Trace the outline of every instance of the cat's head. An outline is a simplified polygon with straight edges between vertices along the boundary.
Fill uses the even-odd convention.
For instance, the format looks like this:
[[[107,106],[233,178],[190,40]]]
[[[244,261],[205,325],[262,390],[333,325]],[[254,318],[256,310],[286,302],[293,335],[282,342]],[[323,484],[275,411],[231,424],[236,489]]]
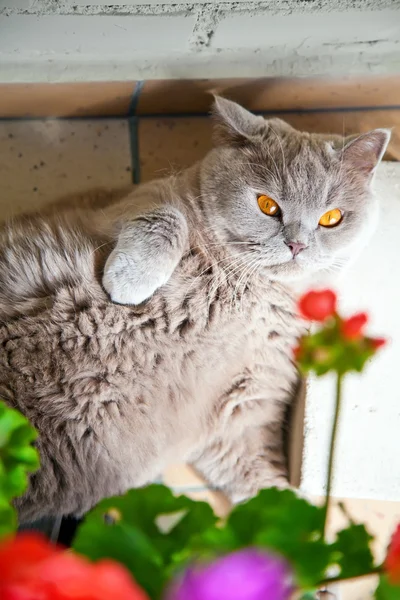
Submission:
[[[205,160],[202,173],[202,194],[206,198],[212,226],[221,240],[266,268],[271,278],[282,280],[295,280],[319,271],[332,270],[345,264],[369,236],[376,219],[377,202],[371,189],[374,172],[384,153],[390,137],[389,130],[377,129],[357,137],[347,138],[299,132],[283,121],[255,116],[234,102],[217,97],[214,106],[216,147]]]

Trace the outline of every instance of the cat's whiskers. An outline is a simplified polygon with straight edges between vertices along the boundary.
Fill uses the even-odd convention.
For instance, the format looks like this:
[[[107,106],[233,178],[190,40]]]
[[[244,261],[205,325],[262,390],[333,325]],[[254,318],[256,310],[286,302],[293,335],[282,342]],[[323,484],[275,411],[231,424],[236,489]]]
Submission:
[[[205,288],[209,287],[207,294],[209,304],[212,303],[216,293],[224,284],[228,284],[229,278],[231,276],[242,268],[242,261],[235,260],[228,264],[226,268],[230,269],[229,273],[226,272],[223,266],[219,269],[217,273],[213,276],[211,280],[206,282],[200,289],[202,292]]]
[[[214,295],[216,291],[220,286],[224,284],[228,284],[229,280],[235,276],[246,264],[246,256],[244,255],[251,256],[255,253],[252,252],[243,253],[234,259],[227,265],[221,265],[221,268],[217,274],[213,277],[212,283],[214,284],[212,288],[210,288],[210,295],[213,294]]]
[[[254,256],[254,252],[248,252],[246,257],[236,265],[231,264],[226,266],[227,270],[223,269],[226,283],[231,280],[233,281],[237,275],[243,271],[248,265],[252,260]]]
[[[211,248],[216,248],[220,247],[223,248],[227,246],[231,246],[242,245],[240,246],[249,245],[254,245],[254,242],[248,240],[246,241],[213,241],[209,242],[203,234],[200,239],[195,245],[191,245],[191,249],[196,249],[205,251]],[[213,225],[207,226],[209,227],[204,227],[202,233],[207,233],[211,232],[211,237],[214,239],[218,238],[215,234],[215,229]]]
[[[242,256],[244,252],[249,250],[253,251],[254,244],[251,242],[228,242],[226,243],[218,243],[201,246],[191,247],[195,249],[203,250],[212,263],[215,263],[215,259],[218,259],[220,254],[219,250],[224,250],[228,245],[230,251],[226,258],[234,258]],[[232,252],[237,244],[241,245],[240,251]]]
[[[240,310],[243,314],[243,308],[244,292],[250,280],[257,272],[259,267],[261,268],[263,264],[262,258],[260,256],[259,258],[254,266],[248,274],[248,275],[243,285],[243,291],[241,301],[241,305]]]
[[[234,261],[227,266],[233,266],[231,265],[242,261],[244,253],[242,253],[238,256],[233,257],[230,255],[224,257],[217,261],[214,261],[206,266],[190,283],[188,288],[185,294],[188,294],[191,288],[199,278],[201,278],[208,270],[212,269],[227,260],[231,260]],[[223,267],[221,267],[221,271],[225,272],[224,271]],[[217,273],[215,277],[220,273]]]
[[[93,249],[91,253],[90,252],[90,256],[93,256],[97,251],[105,246],[112,244],[116,244],[115,243],[114,241],[109,241],[100,245]]]
[[[250,264],[245,265],[237,280],[234,290],[231,303],[231,308],[233,308],[233,302],[235,302],[235,306],[236,308],[238,297],[238,295],[240,291],[240,286],[241,282],[246,275],[257,261],[259,261],[259,255],[254,258],[248,263]],[[243,287],[243,293],[244,291],[245,287],[244,289]]]
[[[347,261],[344,259],[337,258],[333,263],[326,267],[320,266],[319,270],[326,273],[339,273],[346,265]]]
[[[247,266],[248,263],[246,261],[251,258],[257,254],[253,250],[241,253],[240,258],[243,259],[239,262],[243,262],[243,266]],[[225,269],[223,269],[226,273],[229,276],[234,275],[236,270],[230,271],[225,271]],[[231,265],[228,265],[224,268],[228,269]]]
[[[209,295],[210,297],[215,294],[216,290],[222,285],[228,283],[229,279],[234,277],[234,275],[242,269],[246,264],[246,255],[249,256],[255,255],[253,251],[243,253],[238,257],[232,258],[232,261],[226,265],[222,265],[220,270],[213,278],[211,282],[213,287],[210,287]],[[208,281],[203,288],[207,285],[209,285]]]
[[[253,267],[258,263],[260,257],[257,257],[249,263],[243,270],[238,280],[235,290],[234,295],[235,305],[236,307],[239,300],[239,296],[240,294],[241,303],[239,308],[239,312],[243,310],[243,305],[244,295],[247,283],[249,279],[246,275],[251,275],[253,271]]]
[[[240,162],[242,163],[236,163],[240,166],[254,166],[263,171],[276,183],[279,182],[279,178],[278,173],[280,172],[275,172],[275,173],[269,169],[265,165],[258,163],[244,162]],[[261,182],[261,179],[260,181],[263,186],[265,182]],[[276,165],[275,163],[275,167],[276,169]]]
[[[192,249],[207,249],[213,247],[224,247],[228,245],[253,245],[254,243],[249,241],[245,242],[228,241],[226,242],[220,242],[216,243],[193,246],[192,245]]]
[[[340,179],[342,174],[342,170],[344,159],[344,155],[345,139],[344,135],[345,131],[345,118],[343,114],[342,131],[342,145],[340,162],[339,169],[339,177]]]
[[[213,277],[211,281],[205,284],[202,289],[203,289],[209,285],[209,289],[207,293],[208,303],[211,305],[215,297],[217,291],[223,286],[227,284],[229,278],[223,267],[221,267],[221,270]],[[241,261],[239,265],[237,260],[229,264],[227,268],[230,268],[232,273],[241,268]]]
[[[282,142],[279,136],[271,125],[269,125],[269,128],[275,136],[280,145],[283,162],[284,168],[286,171],[286,161],[284,152]]]
[[[208,195],[206,195],[202,193],[201,193],[196,196],[192,197],[193,196],[190,196],[190,200],[193,201],[197,200],[201,198],[208,198]]]
[[[202,231],[198,237],[198,243],[199,247],[200,247],[209,243],[209,241],[214,242],[212,241],[220,239],[215,229],[215,225],[211,224],[210,225],[202,227]]]
[[[334,271],[339,271],[343,269],[346,265],[346,261],[339,261],[341,262],[336,262],[331,265],[331,269],[336,270]]]
[[[279,176],[280,170],[279,170],[275,160],[270,151],[267,145],[265,145],[265,148],[269,156],[272,161],[275,168],[275,171],[279,180]]]
[[[245,161],[247,162],[237,162],[236,164],[239,166],[253,166],[258,168],[256,169],[261,169],[267,172],[272,176],[275,176],[275,173],[269,169],[264,165],[260,163]]]

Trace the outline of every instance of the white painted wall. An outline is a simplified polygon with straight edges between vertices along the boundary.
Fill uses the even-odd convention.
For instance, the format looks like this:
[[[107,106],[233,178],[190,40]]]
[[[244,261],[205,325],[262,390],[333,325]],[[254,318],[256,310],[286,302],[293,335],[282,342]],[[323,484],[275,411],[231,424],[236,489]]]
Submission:
[[[233,2],[197,0],[187,3],[171,0],[147,0],[146,4],[138,0],[61,0],[0,0],[0,81],[58,81],[218,77],[254,77],[272,75],[295,75],[399,72],[400,66],[400,0],[238,0]]]
[[[381,203],[380,223],[377,231],[367,248],[339,284],[337,288],[340,293],[340,306],[346,315],[365,310],[370,313],[371,323],[369,330],[372,334],[391,338],[390,344],[376,356],[363,374],[348,376],[345,381],[343,414],[340,425],[334,493],[338,496],[400,501],[400,275],[400,163],[383,163],[379,169],[376,180],[376,187]],[[319,495],[324,491],[325,469],[334,399],[334,382],[328,377],[310,380],[307,403],[305,451],[302,488],[309,493]]]

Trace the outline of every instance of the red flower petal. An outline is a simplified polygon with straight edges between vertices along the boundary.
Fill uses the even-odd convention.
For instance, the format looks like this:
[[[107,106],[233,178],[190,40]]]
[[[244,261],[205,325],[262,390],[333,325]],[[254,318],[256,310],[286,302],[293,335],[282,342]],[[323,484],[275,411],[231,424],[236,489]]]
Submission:
[[[109,600],[110,596],[110,592],[112,592],[113,597],[125,600],[148,600],[145,593],[132,578],[125,568],[119,564],[109,560],[103,560],[94,565],[95,571],[93,579],[97,581],[99,592],[96,596],[96,600]]]
[[[329,317],[334,315],[336,311],[337,298],[335,294],[332,290],[326,289],[328,290],[316,291],[311,291],[302,296],[299,301],[299,309],[302,316],[308,320],[323,321]]]
[[[84,558],[69,552],[65,552],[58,556],[54,556],[43,562],[37,569],[37,575],[40,580],[52,585],[63,587],[63,591],[67,591],[71,589],[79,589],[83,582],[89,582],[92,574],[93,565],[88,560]]]
[[[14,538],[8,538],[0,543],[0,572],[2,576],[0,582],[10,580],[8,581],[19,582],[29,579],[36,570],[37,565],[49,558],[60,553],[60,548],[49,543],[44,537],[37,533],[30,532],[21,533]]]
[[[136,583],[125,568],[121,565],[111,560],[103,560],[93,564],[81,557],[68,552],[59,557],[52,558],[45,563],[40,571],[40,578],[47,584],[57,591],[62,600],[109,600],[111,596],[123,600],[147,600],[146,594]]]
[[[400,584],[400,524],[399,524],[392,537],[387,556],[385,562],[385,568],[387,572],[390,582],[394,584]]]
[[[370,343],[374,349],[375,350],[377,350],[387,344],[387,340],[383,338],[370,338]]]
[[[31,588],[25,584],[11,585],[6,585],[4,589],[0,584],[1,600],[34,600],[41,599],[47,600],[46,596],[37,590]]]
[[[28,533],[19,535],[0,544],[0,598],[6,600],[108,600],[115,597],[119,600],[148,600],[146,595],[123,566],[110,560],[105,560],[93,564],[85,558],[55,546],[37,534]]]
[[[362,334],[363,330],[365,326],[368,321],[368,317],[366,313],[362,312],[363,313],[358,313],[351,317],[343,321],[341,325],[341,329],[342,333],[345,338],[350,340],[360,338]]]

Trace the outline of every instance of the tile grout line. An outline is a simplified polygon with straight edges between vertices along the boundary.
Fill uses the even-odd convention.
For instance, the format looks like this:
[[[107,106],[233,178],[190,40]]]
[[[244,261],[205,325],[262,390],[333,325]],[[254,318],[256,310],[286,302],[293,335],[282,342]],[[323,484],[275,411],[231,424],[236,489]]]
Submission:
[[[131,157],[132,183],[135,184],[139,184],[141,179],[140,174],[140,159],[139,155],[140,151],[139,144],[139,137],[138,116],[130,116],[126,119],[128,120],[129,140],[130,153]]]
[[[74,121],[91,120],[98,120],[109,119],[114,120],[127,118],[134,116],[139,119],[162,118],[199,118],[210,117],[209,112],[197,112],[157,113],[139,114],[132,115],[129,110],[128,114],[123,115],[103,115],[95,116],[91,115],[83,116],[70,116],[48,117],[43,116],[33,117],[0,117],[0,122],[26,121],[57,120],[70,120]],[[293,114],[326,114],[338,112],[340,113],[349,112],[368,112],[391,111],[400,110],[400,105],[390,105],[378,106],[363,106],[345,107],[347,106],[331,107],[301,108],[293,109],[259,110],[252,110],[254,114],[263,116]]]
[[[143,90],[144,84],[145,82],[142,80],[138,80],[135,84],[129,105],[128,112],[128,116],[136,116],[137,112],[137,108],[142,90]]]
[[[132,173],[132,183],[136,184],[140,183],[140,152],[138,118],[136,115],[141,92],[144,86],[144,81],[136,81],[131,98],[128,111],[128,124],[130,145],[130,149]]]

